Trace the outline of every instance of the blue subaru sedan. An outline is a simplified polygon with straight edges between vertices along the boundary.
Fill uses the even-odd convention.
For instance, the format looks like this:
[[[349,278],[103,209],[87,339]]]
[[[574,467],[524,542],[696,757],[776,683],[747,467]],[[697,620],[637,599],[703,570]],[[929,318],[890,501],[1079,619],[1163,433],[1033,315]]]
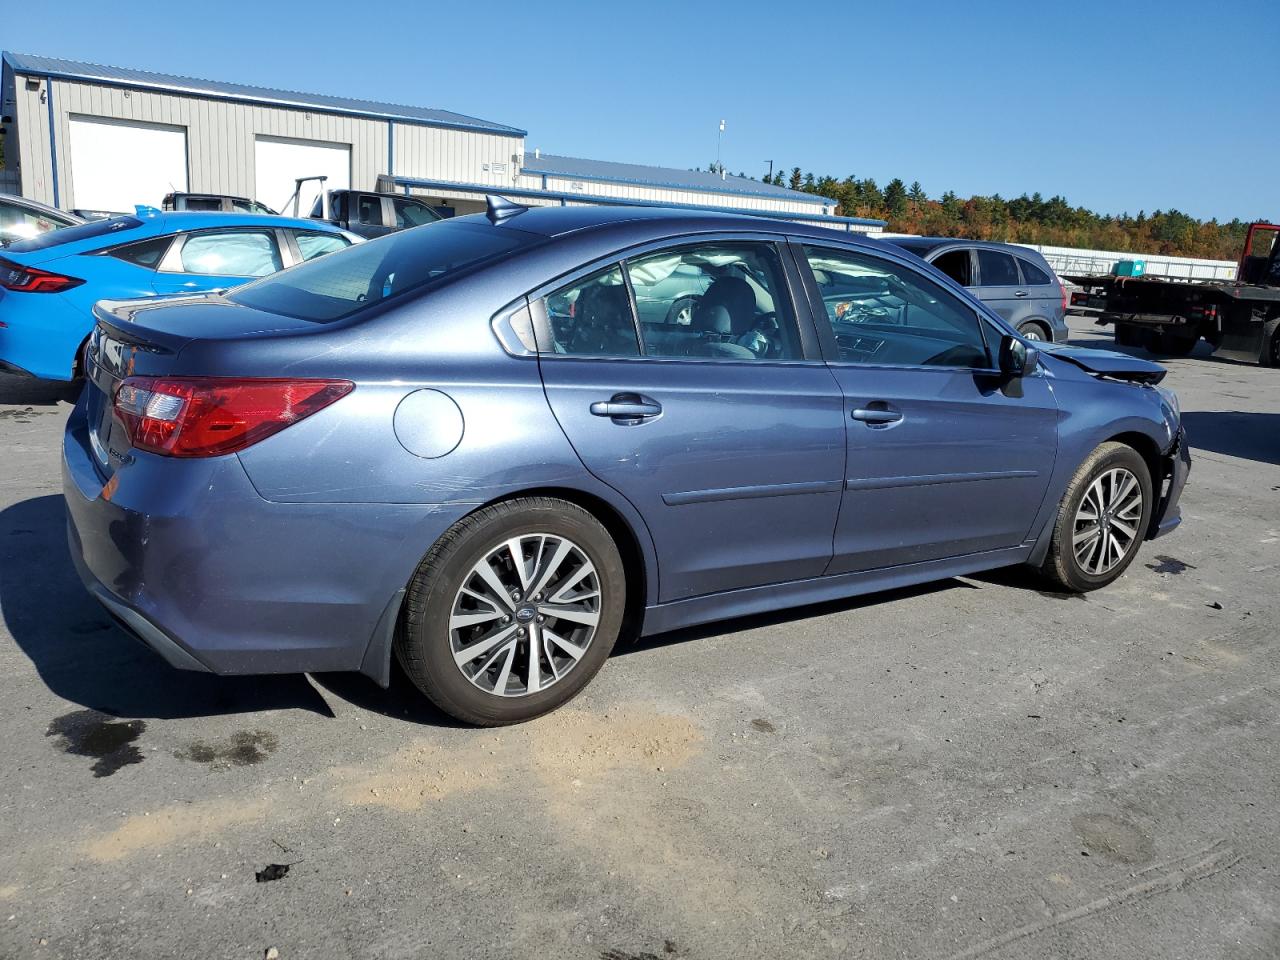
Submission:
[[[454,717],[488,726],[525,720],[564,704],[598,672],[619,638],[1024,563],[1061,591],[1094,591],[1121,577],[1144,541],[1174,529],[1190,464],[1176,397],[1157,385],[1164,368],[1126,355],[1028,342],[961,287],[903,249],[777,220],[656,209],[524,208],[494,199],[489,212],[380,238],[227,292],[182,302],[102,302],[87,354],[87,385],[66,427],[63,471],[72,551],[88,589],[127,627],[175,667],[224,674],[357,670],[386,685],[393,656],[425,695]]]
[[[81,372],[83,347],[94,325],[92,306],[98,300],[195,293],[231,287],[350,245],[357,238],[329,224],[271,216],[212,213],[165,213],[141,206],[137,215],[84,223],[13,243],[0,251],[0,369],[51,380],[72,380]]]

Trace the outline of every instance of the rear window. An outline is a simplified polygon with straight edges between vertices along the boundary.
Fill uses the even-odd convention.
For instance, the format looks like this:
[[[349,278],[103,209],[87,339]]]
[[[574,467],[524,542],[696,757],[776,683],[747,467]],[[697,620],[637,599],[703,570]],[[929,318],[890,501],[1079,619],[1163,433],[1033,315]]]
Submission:
[[[1050,285],[1055,283],[1043,269],[1026,259],[1019,257],[1018,262],[1021,268],[1025,284],[1030,285]]]
[[[427,288],[540,241],[541,237],[520,231],[473,223],[447,222],[427,230],[408,230],[341,250],[235,289],[228,298],[246,306],[313,322],[325,323],[340,320],[369,308]]]
[[[920,240],[916,240],[897,238],[893,238],[888,241],[918,256],[923,256],[935,247],[938,244]]]
[[[105,236],[140,227],[143,223],[135,217],[126,216],[103,220],[99,220],[48,232],[34,238],[20,241],[9,246],[10,250],[16,252],[33,252],[64,244]]]

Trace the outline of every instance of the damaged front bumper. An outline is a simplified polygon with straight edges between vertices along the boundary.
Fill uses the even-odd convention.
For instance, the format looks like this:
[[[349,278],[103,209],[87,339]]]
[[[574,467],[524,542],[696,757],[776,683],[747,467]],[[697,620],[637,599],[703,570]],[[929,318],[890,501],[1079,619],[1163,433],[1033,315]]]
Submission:
[[[1159,496],[1148,533],[1148,539],[1154,539],[1169,533],[1181,523],[1180,497],[1186,484],[1191,466],[1189,449],[1184,428],[1180,426],[1170,449],[1162,458],[1162,473],[1157,479],[1160,485]]]

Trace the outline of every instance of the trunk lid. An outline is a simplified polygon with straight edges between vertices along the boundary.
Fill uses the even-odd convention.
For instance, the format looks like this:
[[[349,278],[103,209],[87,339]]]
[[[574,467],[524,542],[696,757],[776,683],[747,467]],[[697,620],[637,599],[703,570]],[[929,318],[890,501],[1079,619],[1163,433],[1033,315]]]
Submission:
[[[321,332],[325,325],[253,309],[233,302],[215,294],[203,293],[129,300],[101,300],[92,307],[97,323],[88,343],[85,356],[86,402],[90,443],[101,474],[107,479],[132,456],[127,430],[114,414],[116,391],[125,377],[192,373],[178,368],[178,355],[193,341],[225,341],[263,336]]]

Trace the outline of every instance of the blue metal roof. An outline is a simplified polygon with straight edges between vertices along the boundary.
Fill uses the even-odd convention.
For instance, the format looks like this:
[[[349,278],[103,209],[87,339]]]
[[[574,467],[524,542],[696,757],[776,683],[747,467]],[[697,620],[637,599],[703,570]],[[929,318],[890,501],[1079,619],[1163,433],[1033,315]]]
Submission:
[[[40,76],[138,89],[150,89],[238,102],[288,107],[520,137],[527,135],[525,130],[442,110],[213,81],[61,59],[13,53],[5,51],[2,59],[16,74]]]
[[[722,179],[718,174],[708,171],[695,171],[543,154],[536,158],[526,154],[523,172],[529,174],[687,190],[752,196],[834,206],[838,201],[816,195],[769,184],[743,177],[729,175]]]

